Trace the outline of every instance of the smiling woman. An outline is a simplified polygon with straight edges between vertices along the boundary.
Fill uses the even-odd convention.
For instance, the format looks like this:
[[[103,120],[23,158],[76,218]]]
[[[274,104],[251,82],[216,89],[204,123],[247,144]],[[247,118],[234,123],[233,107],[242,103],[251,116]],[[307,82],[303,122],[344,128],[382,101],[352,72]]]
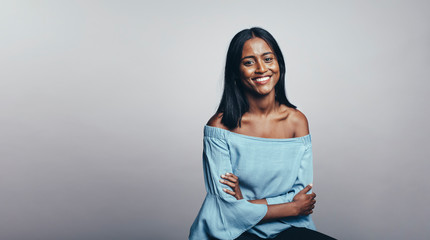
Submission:
[[[242,74],[242,85],[250,92],[254,92],[260,95],[264,95],[268,94],[273,90],[279,79],[279,65],[273,51],[267,43],[262,38],[253,38],[245,42],[242,53],[242,57],[240,66],[240,70]]]
[[[260,28],[244,29],[233,37],[228,50],[225,71],[224,91],[218,110],[204,127],[203,164],[207,194],[199,213],[191,227],[189,239],[306,239],[334,239],[316,231],[311,217],[316,201],[316,194],[311,192],[313,177],[313,160],[311,138],[306,117],[289,102],[285,93],[285,66],[283,56],[277,43],[270,33]]]

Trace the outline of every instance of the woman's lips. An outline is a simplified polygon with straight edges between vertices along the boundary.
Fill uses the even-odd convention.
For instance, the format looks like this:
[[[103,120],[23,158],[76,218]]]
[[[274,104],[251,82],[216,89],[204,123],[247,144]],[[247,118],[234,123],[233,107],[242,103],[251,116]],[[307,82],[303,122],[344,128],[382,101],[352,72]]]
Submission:
[[[272,76],[263,76],[265,77],[254,78],[252,79],[256,84],[263,85],[269,82],[271,77]]]

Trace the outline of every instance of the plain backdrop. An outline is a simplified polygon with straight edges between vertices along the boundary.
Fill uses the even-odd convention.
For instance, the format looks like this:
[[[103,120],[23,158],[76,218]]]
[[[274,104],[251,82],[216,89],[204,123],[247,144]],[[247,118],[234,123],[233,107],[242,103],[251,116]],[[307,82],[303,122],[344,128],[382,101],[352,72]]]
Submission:
[[[234,34],[245,28],[260,26],[272,33],[283,51],[287,66],[286,88],[288,97],[308,118],[313,139],[314,163],[314,188],[318,200],[313,217],[318,230],[339,239],[428,239],[430,235],[429,211],[429,139],[430,7],[429,1],[374,1],[368,0],[340,1],[226,1],[54,1],[34,0],[2,1],[0,8],[0,240],[85,240],[186,239],[205,195],[201,157],[203,126],[216,110],[223,87],[222,79],[227,47]]]

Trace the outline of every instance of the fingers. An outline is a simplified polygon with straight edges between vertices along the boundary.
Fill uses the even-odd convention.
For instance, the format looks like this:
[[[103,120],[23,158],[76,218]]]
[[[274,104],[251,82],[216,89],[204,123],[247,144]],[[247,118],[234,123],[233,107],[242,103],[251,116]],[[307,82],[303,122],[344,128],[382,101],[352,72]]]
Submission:
[[[228,173],[221,175],[221,178],[224,178],[219,180],[220,182],[232,188],[235,188],[237,186],[238,182],[238,177],[231,173]]]
[[[221,175],[221,178],[228,180],[234,183],[236,183],[238,181],[238,177],[235,175],[231,173],[228,173]]]
[[[309,184],[309,185],[304,188],[304,189],[299,192],[300,193],[306,193],[312,189],[312,184]]]
[[[317,201],[313,200],[309,208],[310,211],[315,208],[315,202]]]
[[[315,193],[311,193],[313,194],[309,194],[311,195],[311,199],[312,199],[316,198],[316,194]]]
[[[313,213],[313,209],[316,207],[313,205],[309,206],[303,213],[304,215],[308,215]]]
[[[224,184],[232,188],[235,188],[236,187],[236,183],[232,183],[232,182],[226,180],[220,179],[219,181]]]
[[[223,191],[235,197],[236,193],[233,191],[229,190],[225,188],[223,188]]]
[[[239,178],[234,174],[232,173],[226,173],[226,175],[231,176],[237,179]]]

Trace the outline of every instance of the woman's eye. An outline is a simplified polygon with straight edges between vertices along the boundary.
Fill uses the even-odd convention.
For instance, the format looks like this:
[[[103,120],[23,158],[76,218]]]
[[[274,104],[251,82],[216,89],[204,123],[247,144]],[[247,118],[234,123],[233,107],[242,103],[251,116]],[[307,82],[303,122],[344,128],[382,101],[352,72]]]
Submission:
[[[245,60],[244,65],[248,66],[253,64],[253,61],[246,61]]]
[[[272,58],[265,58],[266,63],[267,62],[270,62],[274,59]]]

